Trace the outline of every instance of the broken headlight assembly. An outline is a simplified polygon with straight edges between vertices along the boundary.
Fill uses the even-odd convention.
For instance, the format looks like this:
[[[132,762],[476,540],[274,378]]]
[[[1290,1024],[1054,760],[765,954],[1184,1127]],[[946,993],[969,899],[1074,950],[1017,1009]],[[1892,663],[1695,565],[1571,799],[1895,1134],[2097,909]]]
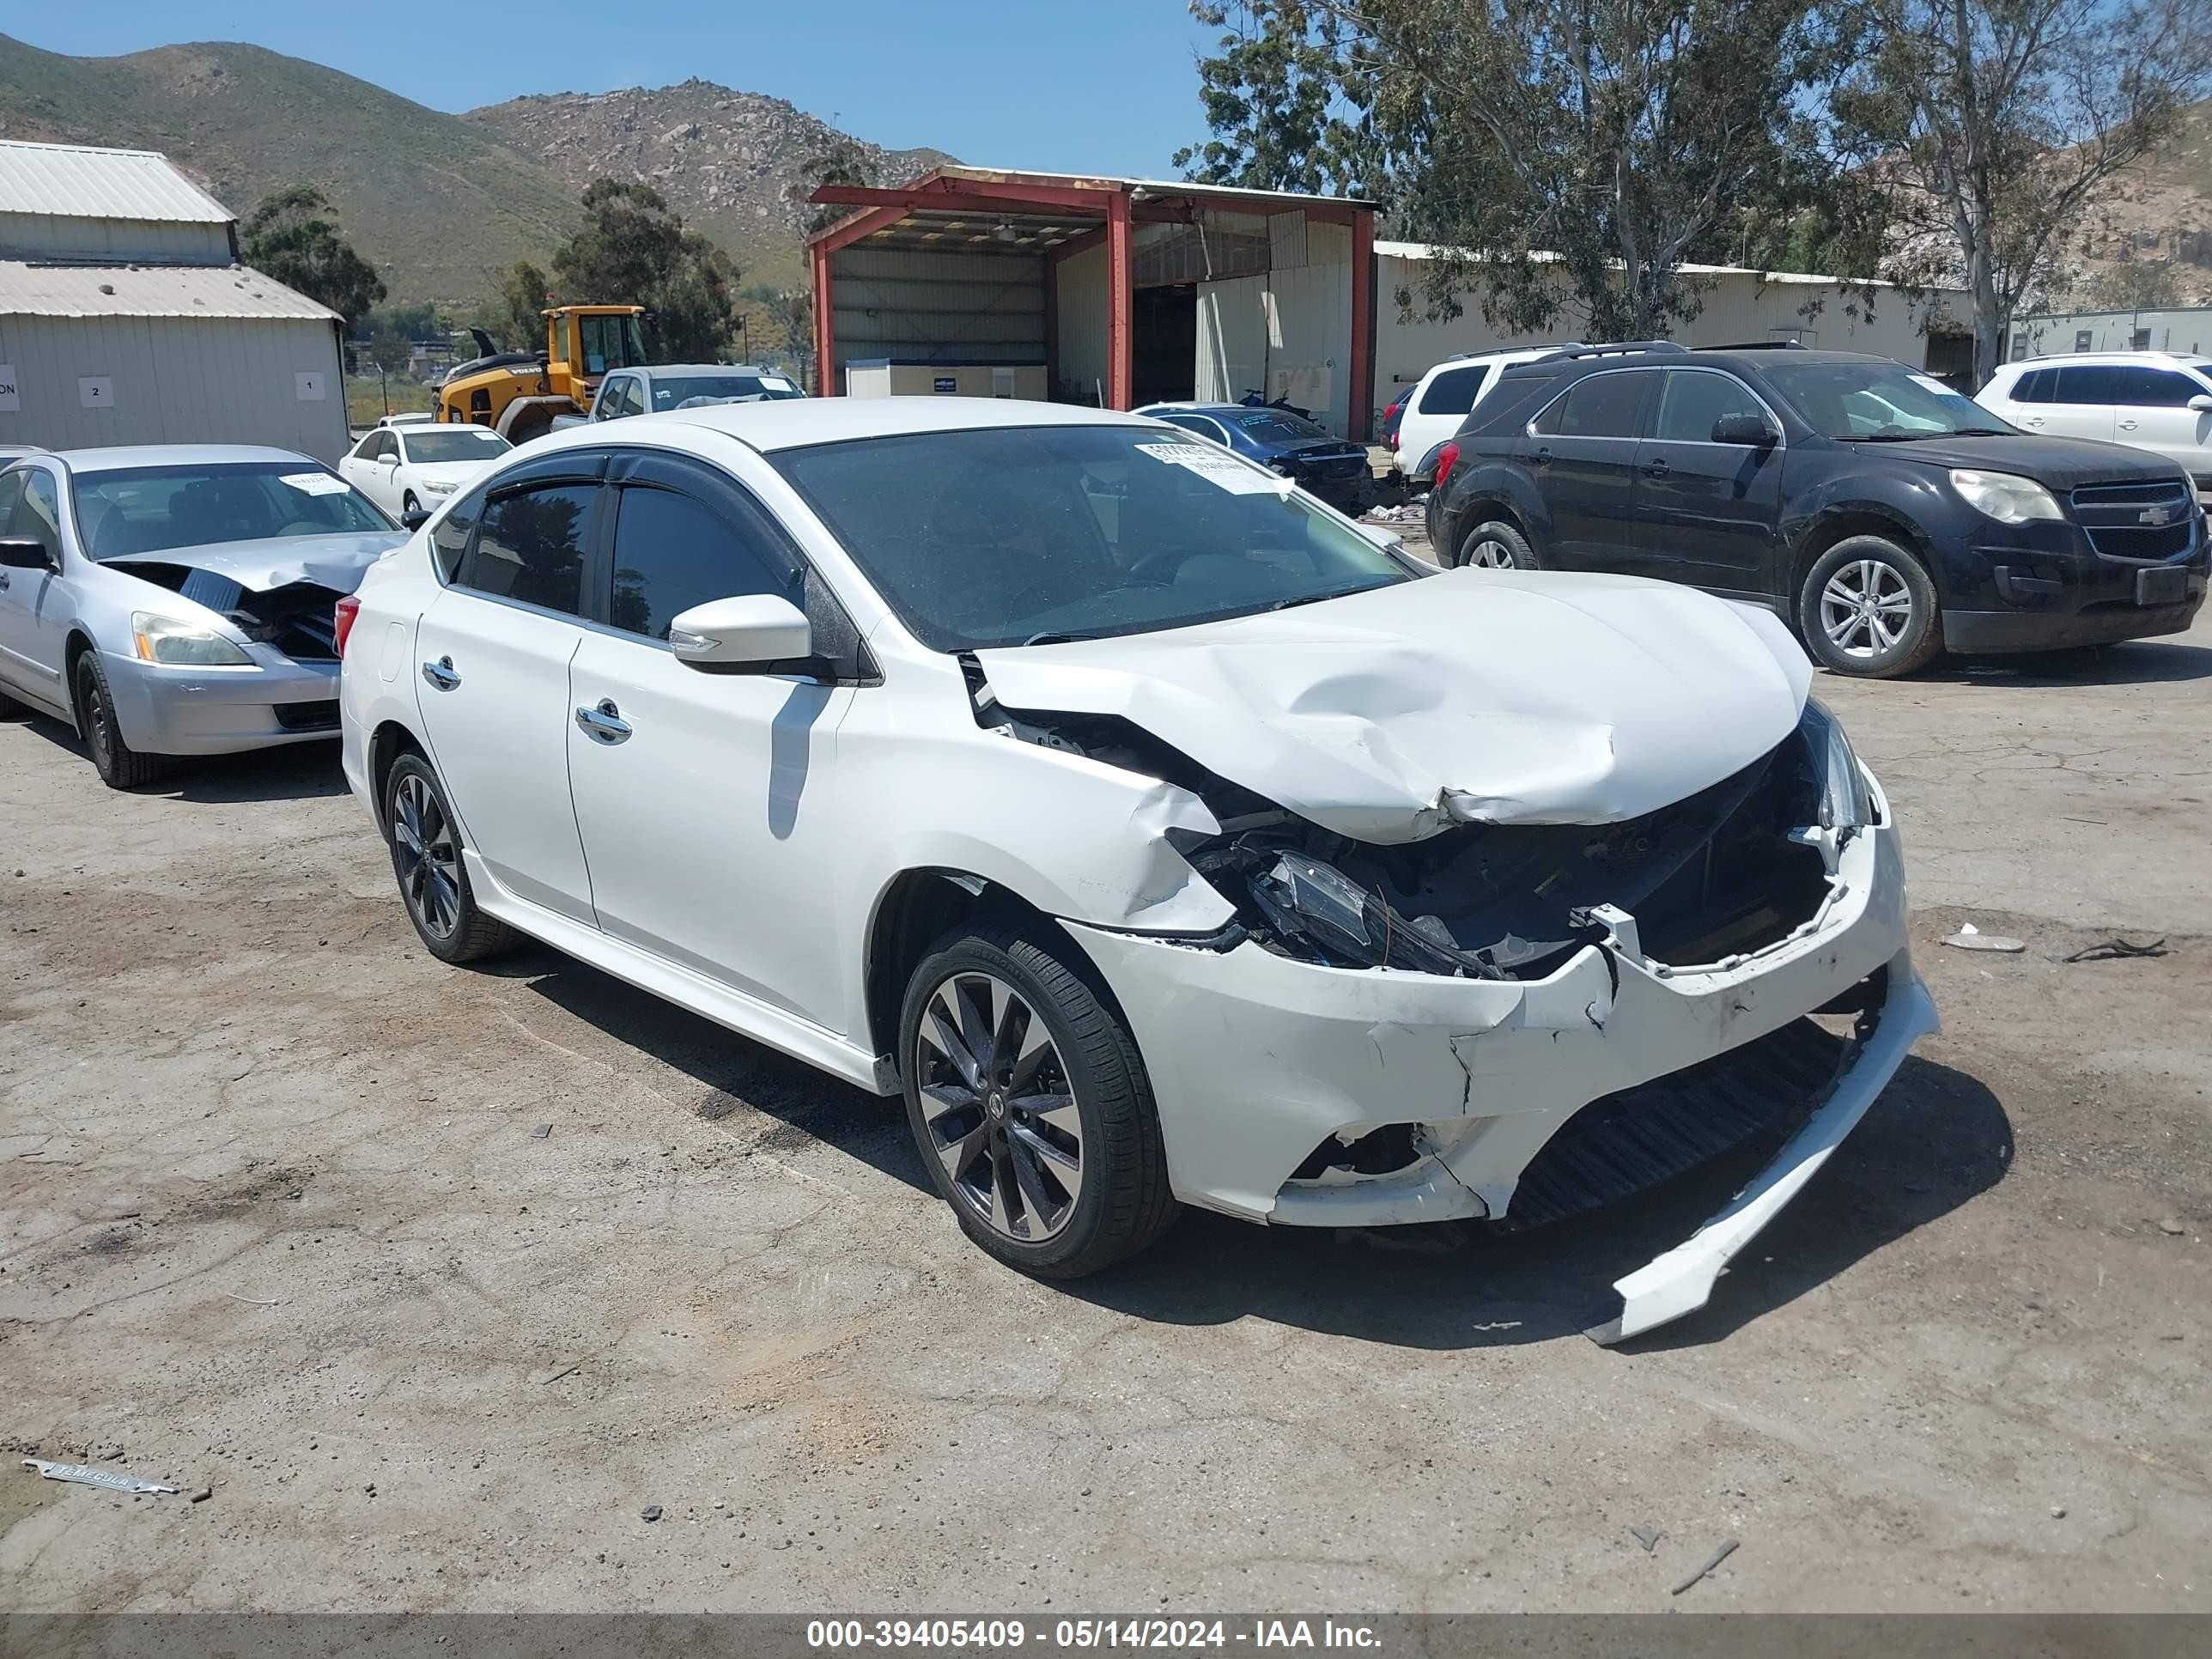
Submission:
[[[1798,730],[1818,793],[1817,823],[1820,828],[1838,831],[1843,840],[1875,822],[1875,812],[1864,772],[1839,721],[1818,699],[1808,699]]]

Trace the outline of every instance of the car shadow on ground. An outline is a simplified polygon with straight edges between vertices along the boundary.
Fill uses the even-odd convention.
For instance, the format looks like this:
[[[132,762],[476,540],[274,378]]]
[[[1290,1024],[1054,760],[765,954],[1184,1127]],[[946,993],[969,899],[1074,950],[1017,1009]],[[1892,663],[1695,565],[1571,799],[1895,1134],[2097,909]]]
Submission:
[[[154,781],[130,791],[131,794],[208,804],[228,804],[335,797],[347,790],[335,738],[328,743],[307,743],[234,755],[176,758]],[[61,720],[36,714],[12,720],[72,756],[91,774],[93,765],[76,732]]]
[[[816,1139],[931,1196],[936,1195],[912,1139],[903,1105],[844,1082],[581,963],[539,946],[529,945],[480,965],[487,971],[521,981],[560,1009],[688,1076],[699,1088],[690,1109],[702,1119],[718,1123],[750,1107],[778,1121],[767,1135],[747,1144],[774,1153]]]
[[[1578,1333],[1618,1309],[1605,1306],[1613,1281],[1686,1239],[1765,1161],[1753,1152],[1723,1159],[1619,1206],[1522,1234],[1498,1234],[1467,1223],[1357,1231],[1260,1227],[1201,1212],[1188,1214],[1165,1244],[1108,1273],[1064,1285],[1069,1293],[1138,1317],[1176,1324],[1218,1324],[1251,1316],[1302,1328],[1400,1346],[1450,1351],[1539,1342]],[[2012,1160],[2012,1127],[1997,1098],[1976,1079],[1945,1066],[1911,1058],[1880,1101],[1797,1199],[1736,1259],[1704,1310],[1625,1346],[1636,1352],[1706,1345],[1826,1284],[1860,1260],[1944,1214],[2001,1180]]]
[[[2006,655],[1942,658],[1915,679],[1938,684],[1998,683],[2009,689],[2075,687],[2092,684],[2145,684],[2212,680],[2212,649],[2193,645],[2151,641]]]

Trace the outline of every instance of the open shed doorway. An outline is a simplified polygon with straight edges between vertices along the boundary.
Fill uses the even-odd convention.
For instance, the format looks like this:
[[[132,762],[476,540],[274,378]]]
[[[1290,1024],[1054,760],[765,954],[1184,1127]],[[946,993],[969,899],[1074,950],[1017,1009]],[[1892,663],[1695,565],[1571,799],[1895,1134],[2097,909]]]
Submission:
[[[1138,288],[1132,296],[1133,404],[1137,406],[1194,398],[1195,392],[1197,331],[1197,290],[1194,283]]]

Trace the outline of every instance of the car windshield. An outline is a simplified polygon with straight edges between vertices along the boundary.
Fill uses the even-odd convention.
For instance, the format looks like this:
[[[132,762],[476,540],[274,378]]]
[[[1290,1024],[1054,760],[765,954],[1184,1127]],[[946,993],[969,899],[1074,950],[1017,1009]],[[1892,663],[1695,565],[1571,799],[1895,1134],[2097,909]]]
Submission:
[[[766,400],[794,398],[803,395],[792,382],[781,376],[740,374],[670,377],[654,376],[652,384],[653,408],[656,410],[673,410],[695,400],[724,400],[741,398]]]
[[[507,440],[495,432],[479,427],[453,426],[440,430],[404,433],[400,439],[409,461],[418,465],[488,461],[514,447]]]
[[[1842,361],[1761,363],[1766,377],[1808,424],[1826,436],[1841,440],[1880,441],[1963,435],[1998,435],[2015,430],[1984,409],[1930,376],[1893,362]]]
[[[822,516],[891,608],[925,645],[947,652],[1144,632],[1277,609],[1413,579],[1413,572],[1366,537],[1276,476],[1182,432],[1121,426],[1019,428],[891,436],[781,451],[769,459]]]
[[[1331,434],[1313,422],[1280,410],[1261,410],[1231,416],[1232,422],[1249,437],[1261,444],[1301,443],[1330,440]]]
[[[398,529],[392,520],[339,477],[314,462],[299,461],[143,467],[76,474],[71,483],[79,539],[95,560],[207,544],[350,532],[380,533]]]

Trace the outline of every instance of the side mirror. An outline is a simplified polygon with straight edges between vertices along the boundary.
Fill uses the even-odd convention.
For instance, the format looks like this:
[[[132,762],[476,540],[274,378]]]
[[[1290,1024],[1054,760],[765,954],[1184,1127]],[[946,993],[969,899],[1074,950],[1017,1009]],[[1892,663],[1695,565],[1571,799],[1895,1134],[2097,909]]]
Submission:
[[[797,661],[811,655],[811,628],[805,615],[789,601],[775,595],[737,596],[706,602],[678,615],[670,624],[669,643],[678,659],[705,672],[766,672],[771,665]]]
[[[2212,412],[2212,395],[2198,394],[2191,398],[2186,405],[2189,410],[2197,412]]]
[[[419,507],[405,511],[400,514],[400,520],[404,527],[411,532],[417,530],[428,522],[431,514],[429,510]]]
[[[0,538],[0,568],[45,571],[58,571],[58,562],[42,542],[29,537]]]
[[[1711,442],[1742,446],[1762,449],[1772,447],[1779,442],[1781,435],[1763,416],[1746,414],[1723,416],[1716,421],[1711,434]]]

